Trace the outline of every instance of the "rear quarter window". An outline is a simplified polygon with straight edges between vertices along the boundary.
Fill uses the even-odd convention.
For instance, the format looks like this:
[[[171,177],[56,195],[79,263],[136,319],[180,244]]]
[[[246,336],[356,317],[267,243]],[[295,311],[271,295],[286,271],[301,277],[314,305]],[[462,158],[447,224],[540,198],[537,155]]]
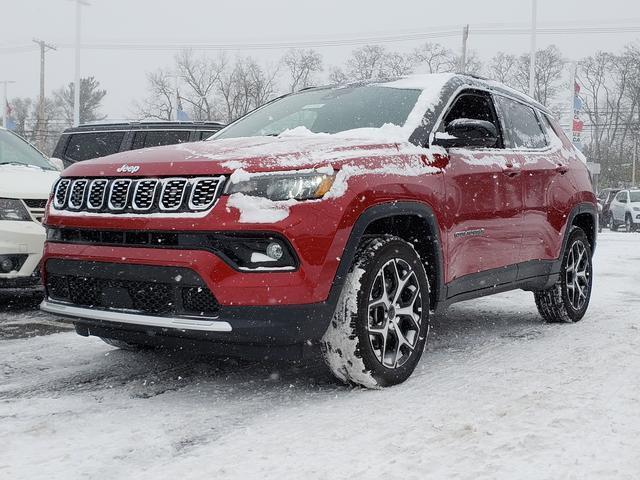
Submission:
[[[71,134],[64,153],[64,157],[74,162],[82,161],[105,156],[113,154],[118,152],[124,138],[125,132],[89,132],[81,133]]]
[[[506,140],[507,148],[520,149],[541,149],[548,146],[548,142],[544,132],[536,114],[533,108],[514,100],[498,95],[496,95],[496,102],[499,106],[504,122],[508,138]]]

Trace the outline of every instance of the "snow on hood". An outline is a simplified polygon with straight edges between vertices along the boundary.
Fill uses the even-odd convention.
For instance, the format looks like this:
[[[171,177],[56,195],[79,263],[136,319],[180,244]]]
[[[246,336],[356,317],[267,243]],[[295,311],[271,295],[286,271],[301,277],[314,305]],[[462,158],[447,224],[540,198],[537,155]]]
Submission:
[[[35,166],[23,166],[10,164],[12,165],[0,165],[0,197],[9,198],[36,199],[47,199],[55,182],[59,177],[59,172],[50,170],[44,170]]]
[[[406,141],[402,143],[387,142],[369,139],[343,138],[335,135],[309,134],[299,131],[290,131],[279,137],[253,137],[224,139],[144,149],[121,153],[93,160],[76,163],[64,171],[63,176],[103,176],[195,175],[230,174],[239,169],[249,172],[266,172],[317,168],[329,165],[337,166],[352,159],[386,156],[421,150]],[[121,171],[123,165],[140,167],[134,174]]]

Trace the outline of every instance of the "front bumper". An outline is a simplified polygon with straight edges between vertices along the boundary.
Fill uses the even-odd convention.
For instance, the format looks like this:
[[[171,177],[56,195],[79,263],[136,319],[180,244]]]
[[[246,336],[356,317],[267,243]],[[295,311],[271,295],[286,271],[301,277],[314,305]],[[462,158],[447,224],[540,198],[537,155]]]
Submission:
[[[40,224],[32,221],[0,221],[0,256],[5,255],[27,256],[18,270],[7,273],[0,273],[0,287],[11,286],[23,286],[38,283],[39,279],[38,269],[43,253],[43,247],[45,239],[45,230]]]

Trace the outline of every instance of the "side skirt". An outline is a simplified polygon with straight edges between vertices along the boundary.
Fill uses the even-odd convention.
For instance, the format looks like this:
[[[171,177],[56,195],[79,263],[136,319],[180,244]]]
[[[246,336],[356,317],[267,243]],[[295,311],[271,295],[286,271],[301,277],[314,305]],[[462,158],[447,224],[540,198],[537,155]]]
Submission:
[[[440,313],[449,306],[458,302],[518,289],[529,291],[543,290],[549,288],[558,281],[561,264],[561,260],[535,260],[465,276],[455,280],[446,285],[446,298],[445,302],[440,302],[436,311]]]

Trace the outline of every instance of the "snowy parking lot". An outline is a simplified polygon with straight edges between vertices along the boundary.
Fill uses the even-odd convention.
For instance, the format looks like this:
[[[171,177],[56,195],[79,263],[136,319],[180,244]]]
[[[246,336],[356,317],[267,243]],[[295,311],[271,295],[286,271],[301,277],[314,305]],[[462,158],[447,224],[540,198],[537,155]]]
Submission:
[[[319,360],[297,364],[243,362],[183,354],[133,353],[115,350],[95,338],[84,339],[37,310],[37,294],[0,295],[0,439],[0,479],[142,478],[281,479],[403,478],[530,479],[640,478],[640,234],[604,232],[600,237],[595,260],[595,283],[591,309],[581,323],[570,325],[546,325],[538,317],[531,293],[518,291],[456,305],[444,317],[434,319],[426,354],[412,377],[403,385],[379,391],[347,388],[335,382]]]

